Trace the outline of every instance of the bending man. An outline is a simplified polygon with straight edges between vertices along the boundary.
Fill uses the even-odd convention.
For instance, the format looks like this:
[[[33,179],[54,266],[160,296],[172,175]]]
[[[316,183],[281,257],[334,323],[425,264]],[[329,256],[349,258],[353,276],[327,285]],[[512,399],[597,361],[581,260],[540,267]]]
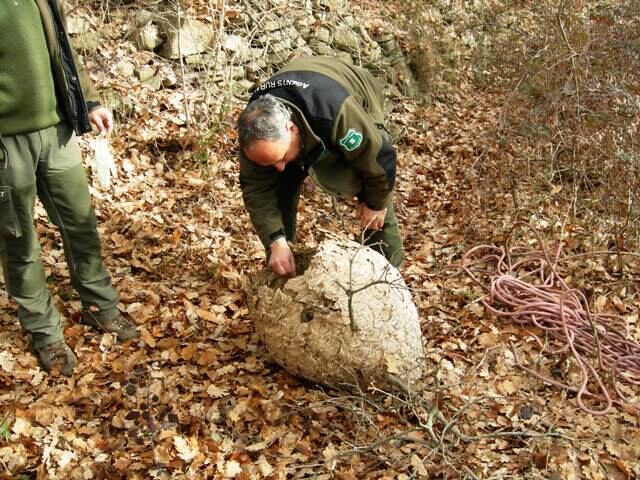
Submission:
[[[280,276],[295,276],[295,262],[287,242],[295,239],[297,205],[302,182],[308,174],[326,191],[340,198],[359,198],[357,211],[367,244],[377,249],[396,267],[403,261],[402,242],[392,204],[392,196],[396,172],[396,154],[383,127],[383,96],[380,86],[369,72],[328,57],[309,57],[292,61],[257,88],[238,120],[240,151],[240,181],[244,202],[254,227],[268,252],[269,268]]]

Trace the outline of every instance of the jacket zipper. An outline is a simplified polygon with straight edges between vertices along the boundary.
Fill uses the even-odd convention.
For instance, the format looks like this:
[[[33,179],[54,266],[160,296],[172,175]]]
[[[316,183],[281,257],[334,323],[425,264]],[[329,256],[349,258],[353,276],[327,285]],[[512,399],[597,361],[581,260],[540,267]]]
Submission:
[[[80,86],[78,73],[74,62],[70,44],[64,30],[61,18],[54,0],[47,0],[51,14],[58,44],[58,55],[65,79],[67,94],[70,102],[73,117],[72,122],[74,128],[78,134],[86,133],[91,129],[85,105],[86,103],[79,105],[77,101],[85,102],[81,86]]]

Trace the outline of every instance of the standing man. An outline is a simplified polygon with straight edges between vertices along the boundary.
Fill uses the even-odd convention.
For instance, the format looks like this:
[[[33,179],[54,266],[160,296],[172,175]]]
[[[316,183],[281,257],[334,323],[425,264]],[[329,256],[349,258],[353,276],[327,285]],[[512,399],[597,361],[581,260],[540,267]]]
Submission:
[[[240,152],[240,181],[244,202],[256,231],[268,252],[269,268],[280,276],[295,276],[294,257],[287,243],[295,238],[297,205],[302,182],[308,174],[326,191],[340,198],[359,198],[357,211],[367,244],[379,250],[396,267],[403,262],[402,242],[392,203],[396,169],[396,155],[384,130],[383,97],[381,87],[369,72],[329,57],[307,57],[292,61],[257,88],[238,120]]]
[[[65,375],[70,375],[78,361],[64,340],[60,316],[46,287],[46,278],[40,255],[40,246],[33,222],[34,201],[37,195],[61,233],[72,284],[80,296],[83,309],[82,321],[103,331],[115,333],[120,341],[138,336],[135,324],[121,317],[117,307],[120,298],[101,259],[101,246],[80,151],[75,135],[89,132],[92,125],[106,135],[113,129],[112,114],[99,103],[98,97],[81,65],[76,62],[65,29],[65,17],[60,0],[7,0],[0,3],[0,254],[7,291],[18,303],[18,317],[22,326],[30,335],[33,348],[43,368],[48,372],[55,368]]]

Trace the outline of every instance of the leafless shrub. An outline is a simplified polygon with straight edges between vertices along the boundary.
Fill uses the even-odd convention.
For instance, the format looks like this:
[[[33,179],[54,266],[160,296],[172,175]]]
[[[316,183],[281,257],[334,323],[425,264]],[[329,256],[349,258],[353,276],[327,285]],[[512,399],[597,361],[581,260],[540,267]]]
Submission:
[[[547,2],[529,2],[502,14],[502,35],[494,35],[491,48],[483,50],[475,59],[477,66],[489,73],[495,85],[509,89],[496,132],[501,149],[493,159],[494,172],[503,184],[512,184],[514,194],[525,184],[538,191],[564,195],[572,204],[572,215],[607,226],[602,238],[613,248],[621,250],[637,247],[640,233],[640,161],[637,136],[640,102],[637,88],[640,78],[640,27],[637,21],[640,5],[630,1],[567,2],[561,0],[550,9]],[[516,142],[532,152],[528,157],[510,155]],[[514,199],[517,207],[526,208],[521,199]]]

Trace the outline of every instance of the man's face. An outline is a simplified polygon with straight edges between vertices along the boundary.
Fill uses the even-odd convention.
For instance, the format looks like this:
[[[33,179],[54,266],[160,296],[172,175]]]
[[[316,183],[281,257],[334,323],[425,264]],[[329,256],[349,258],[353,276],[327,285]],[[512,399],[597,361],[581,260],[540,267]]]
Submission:
[[[301,139],[299,130],[293,122],[289,121],[287,125],[290,134],[288,140],[278,141],[259,140],[254,142],[243,151],[248,159],[261,166],[270,166],[281,172],[285,169],[288,163],[295,160],[301,152]]]

